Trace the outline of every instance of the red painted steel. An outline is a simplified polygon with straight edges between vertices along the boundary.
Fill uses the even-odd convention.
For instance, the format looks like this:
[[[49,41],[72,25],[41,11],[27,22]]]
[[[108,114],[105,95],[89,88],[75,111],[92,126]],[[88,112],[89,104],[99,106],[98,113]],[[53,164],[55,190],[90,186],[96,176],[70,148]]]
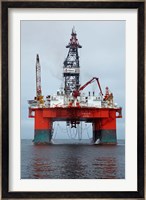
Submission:
[[[96,81],[100,91],[101,95],[103,95],[99,80],[99,78],[95,77],[92,78],[92,79],[87,82],[77,90],[73,91],[73,95],[76,99],[78,95],[79,97],[80,95],[80,93],[83,89],[84,91],[85,86],[86,87],[90,84],[94,82],[95,79]]]
[[[35,130],[42,130],[47,129],[47,130],[52,128],[52,124],[51,120],[47,119],[49,118],[44,118],[43,115],[43,110],[41,109],[37,110],[35,110]]]
[[[94,130],[111,130],[116,129],[116,118],[103,118],[99,119],[95,121],[94,122]]]
[[[28,117],[34,117],[35,119],[35,129],[51,129],[52,127],[52,122],[55,121],[68,121],[66,120],[73,121],[86,121],[91,122],[95,125],[93,125],[94,130],[111,130],[116,129],[116,118],[122,117],[121,116],[116,114],[116,113],[120,113],[120,108],[114,109],[116,108],[88,108],[75,107],[67,108],[61,108],[54,107],[56,108],[31,108],[30,111],[30,116]],[[34,116],[31,116],[31,112],[34,112]]]
[[[55,107],[53,108],[31,108],[31,111],[35,111],[33,112],[38,113],[36,112],[40,113],[38,111],[42,112],[43,117],[46,118],[58,118],[64,120],[67,118],[76,118],[80,117],[82,119],[87,118],[91,119],[98,118],[117,118],[121,116],[116,116],[116,113],[120,112],[120,108],[114,109],[116,108],[91,108],[75,107],[67,108]]]

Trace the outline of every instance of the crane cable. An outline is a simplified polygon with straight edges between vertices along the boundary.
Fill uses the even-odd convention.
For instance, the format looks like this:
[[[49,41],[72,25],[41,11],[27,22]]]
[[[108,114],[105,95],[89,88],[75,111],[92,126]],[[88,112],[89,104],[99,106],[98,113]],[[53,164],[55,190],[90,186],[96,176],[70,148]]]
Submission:
[[[90,138],[88,131],[90,127],[90,125],[88,125],[88,127],[85,128],[88,138],[88,139],[92,140],[92,138]],[[85,124],[86,126],[87,126],[87,124]]]
[[[82,129],[82,121],[80,125],[78,125],[78,140],[80,141],[80,140],[82,140],[82,130],[84,130]],[[81,126],[80,126],[81,125]]]
[[[70,140],[71,139],[76,139],[78,133],[78,140],[82,140],[82,132],[85,131],[86,131],[86,133],[88,137],[88,139],[92,140],[91,139],[93,138],[90,138],[88,131],[90,127],[90,125],[85,124],[86,127],[83,128],[82,125],[82,121],[81,124],[77,126],[76,131],[75,131],[74,127],[71,131],[70,126],[69,129],[66,125],[66,129],[63,129],[58,122],[57,124],[55,123],[54,122],[53,130],[55,130],[53,136],[54,136],[53,139],[55,139],[57,135],[59,129],[60,131],[60,128],[62,132],[66,132]]]
[[[73,129],[70,129],[71,139],[75,139],[77,135],[77,128],[75,132],[75,130],[74,127]]]
[[[53,128],[54,131],[55,129],[55,134],[52,135],[54,135],[53,139],[55,139],[58,132],[59,122],[56,126],[56,123]],[[56,127],[57,125],[57,129]]]
[[[68,130],[68,127],[66,125],[66,131],[69,138],[70,140],[71,138],[71,137]]]

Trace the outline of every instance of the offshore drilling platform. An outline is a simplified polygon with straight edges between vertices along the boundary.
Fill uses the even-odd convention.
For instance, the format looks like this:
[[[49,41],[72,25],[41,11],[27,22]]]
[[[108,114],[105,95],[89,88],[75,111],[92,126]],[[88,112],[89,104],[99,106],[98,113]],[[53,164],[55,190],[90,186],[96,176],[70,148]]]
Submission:
[[[34,97],[34,100],[29,100],[29,117],[34,119],[34,137],[33,144],[48,144],[52,143],[53,129],[53,123],[57,121],[65,121],[67,126],[71,128],[77,128],[80,124],[83,121],[87,123],[92,123],[92,129],[93,131],[92,136],[92,140],[94,144],[117,144],[116,123],[116,118],[122,118],[122,108],[117,106],[113,99],[113,95],[110,91],[108,87],[106,87],[104,96],[100,85],[99,78],[94,77],[83,85],[80,85],[80,67],[78,49],[83,47],[78,43],[77,35],[74,28],[72,29],[71,38],[69,44],[65,47],[69,49],[69,50],[66,58],[64,62],[63,69],[64,87],[59,90],[57,90],[56,95],[47,95],[45,99],[42,94],[41,81],[41,68],[38,53],[36,59],[36,97]],[[98,95],[94,92],[88,92],[88,96],[83,91],[87,86],[95,81],[99,89]]]

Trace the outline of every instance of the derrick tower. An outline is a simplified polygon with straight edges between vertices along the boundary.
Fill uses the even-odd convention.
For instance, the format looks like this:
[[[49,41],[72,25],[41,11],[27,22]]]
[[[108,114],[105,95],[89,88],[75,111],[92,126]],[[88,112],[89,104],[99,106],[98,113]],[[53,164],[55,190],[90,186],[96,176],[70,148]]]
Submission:
[[[82,48],[78,41],[76,31],[75,33],[75,28],[73,27],[71,35],[71,38],[69,44],[65,47],[68,48],[69,48],[69,50],[66,58],[64,62],[63,70],[64,84],[64,89],[65,95],[69,96],[71,95],[73,91],[78,89],[80,85],[79,81],[80,69],[79,61],[78,48]]]

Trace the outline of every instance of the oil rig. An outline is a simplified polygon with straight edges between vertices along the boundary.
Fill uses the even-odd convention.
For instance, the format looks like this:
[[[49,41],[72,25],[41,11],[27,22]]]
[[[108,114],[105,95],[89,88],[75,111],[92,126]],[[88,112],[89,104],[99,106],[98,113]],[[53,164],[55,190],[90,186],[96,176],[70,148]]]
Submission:
[[[65,47],[69,49],[65,60],[63,64],[63,82],[64,86],[59,90],[57,90],[56,95],[47,95],[45,99],[42,93],[41,82],[41,69],[39,57],[37,53],[36,60],[36,95],[33,100],[28,100],[29,108],[29,118],[34,118],[34,136],[33,143],[37,145],[38,144],[51,144],[52,140],[53,132],[53,123],[57,121],[65,121],[67,126],[71,128],[76,128],[83,121],[87,123],[91,123],[93,132],[92,137],[93,144],[117,144],[116,123],[116,118],[122,118],[122,108],[117,106],[113,99],[113,95],[110,91],[108,87],[105,88],[105,95],[103,94],[102,89],[100,85],[99,78],[93,77],[83,85],[80,84],[80,67],[78,49],[83,47],[78,42],[76,31],[74,27],[73,27],[70,40],[68,45]],[[89,92],[86,95],[83,91],[88,85],[94,83],[92,82],[97,82],[98,93],[93,92]]]

